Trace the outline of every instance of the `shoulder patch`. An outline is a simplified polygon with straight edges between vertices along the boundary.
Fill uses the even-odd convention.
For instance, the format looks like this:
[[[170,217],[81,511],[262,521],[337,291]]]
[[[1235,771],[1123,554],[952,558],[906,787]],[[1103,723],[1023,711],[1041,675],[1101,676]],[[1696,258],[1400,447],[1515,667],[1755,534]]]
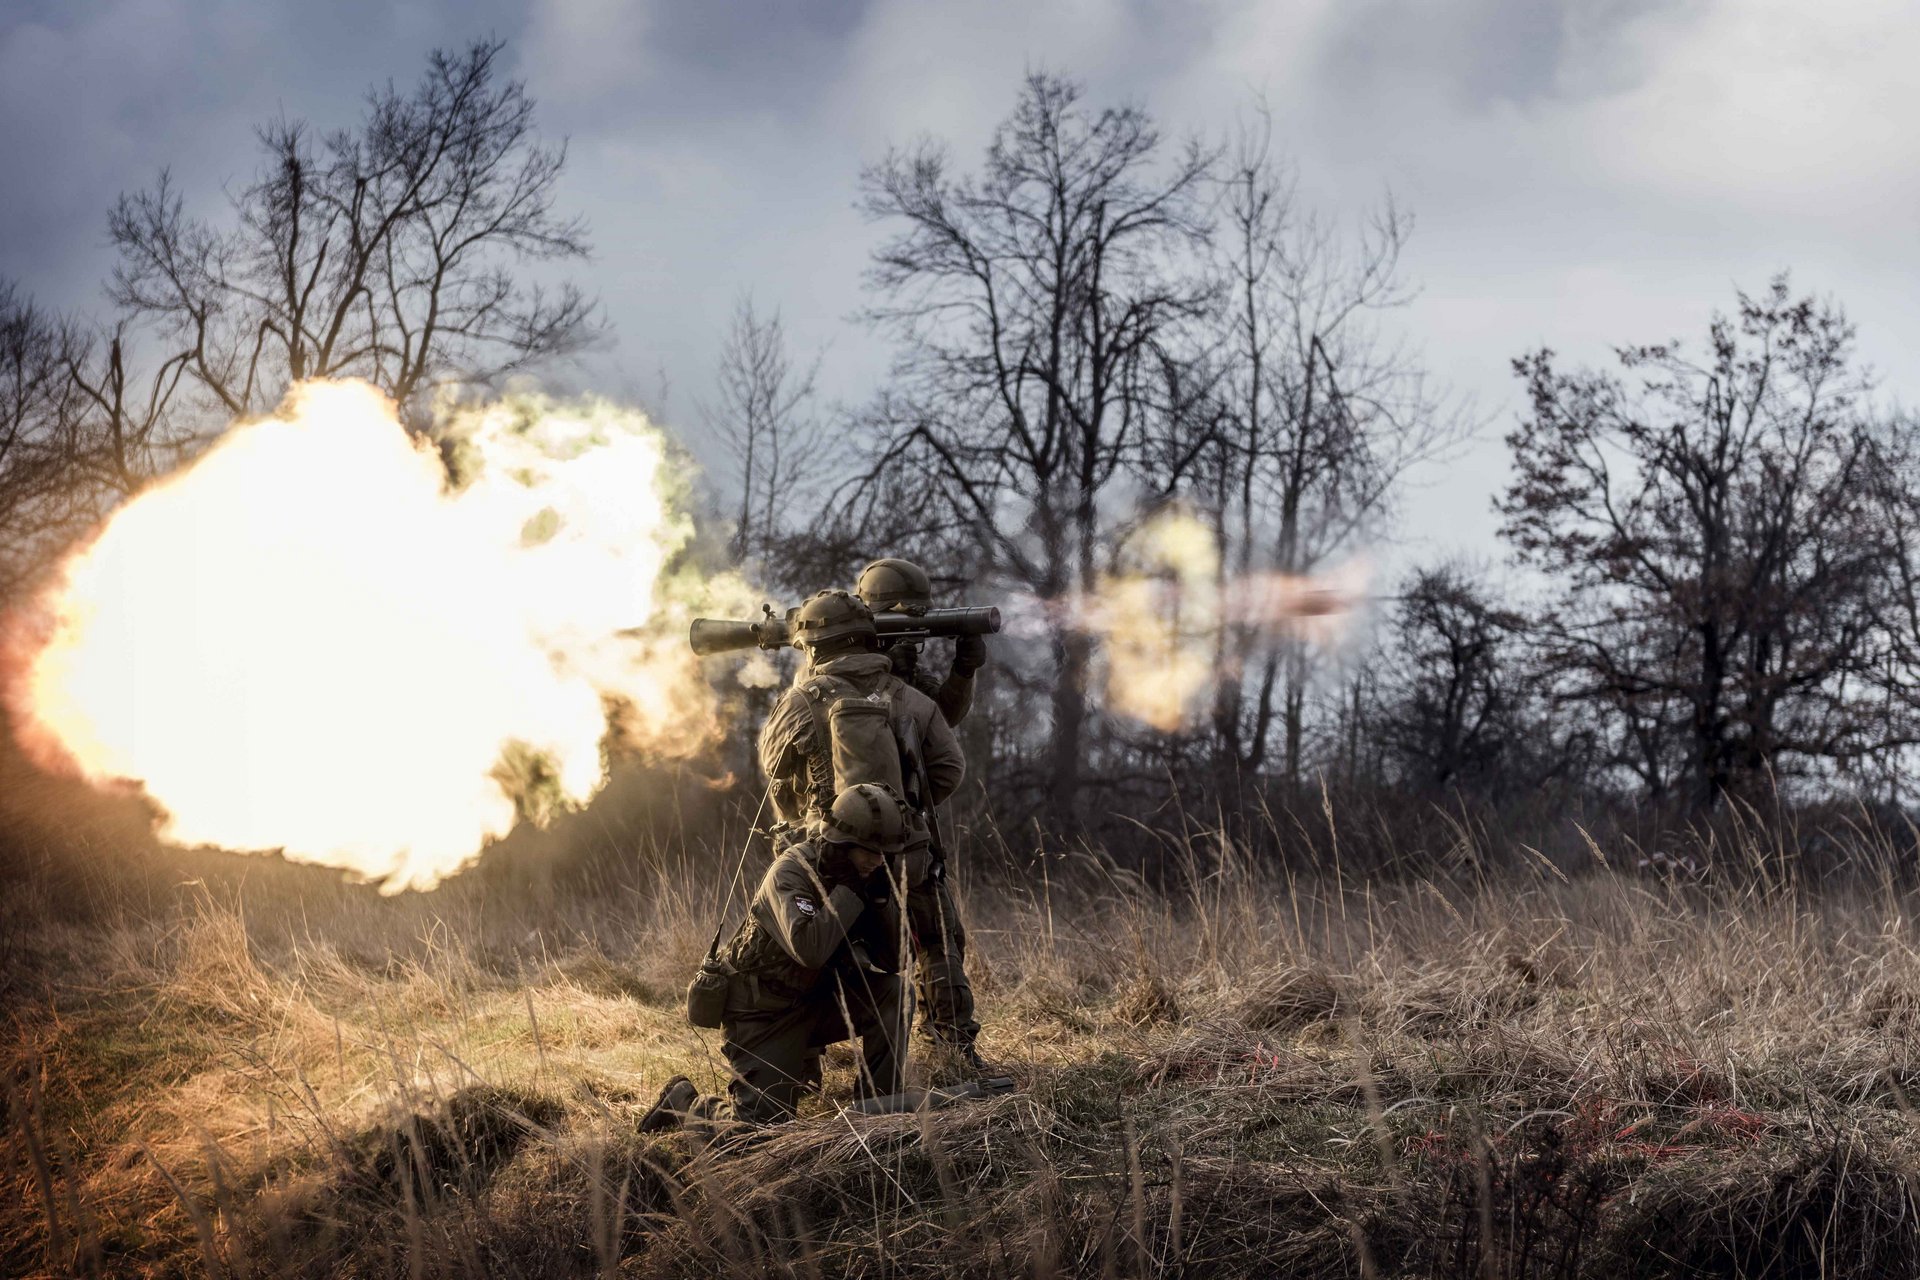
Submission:
[[[805,894],[796,894],[793,898],[793,905],[796,910],[809,917],[814,917],[817,913],[817,906],[811,897]]]

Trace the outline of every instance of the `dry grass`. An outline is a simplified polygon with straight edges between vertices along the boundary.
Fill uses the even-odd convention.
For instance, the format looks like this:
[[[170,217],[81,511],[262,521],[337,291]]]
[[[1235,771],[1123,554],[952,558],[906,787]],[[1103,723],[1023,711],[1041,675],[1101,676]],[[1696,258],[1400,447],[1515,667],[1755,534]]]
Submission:
[[[705,940],[713,887],[650,863],[583,893],[474,883],[395,901],[259,869],[238,882],[184,885],[152,906],[59,926],[31,891],[5,902],[7,1118],[0,1266],[3,1274],[400,1276],[711,1275],[1890,1276],[1920,1273],[1920,1148],[1909,1103],[1920,1088],[1920,945],[1910,892],[1865,874],[1812,893],[1764,870],[1710,887],[1642,879],[1597,865],[1570,879],[1551,869],[1467,882],[1278,883],[1229,858],[1197,873],[1189,894],[1171,901],[1100,865],[1054,866],[1029,889],[971,894],[987,1050],[1022,1080],[1018,1095],[923,1116],[847,1117],[850,1058],[832,1057],[826,1094],[798,1124],[713,1148],[689,1136],[642,1140],[633,1123],[673,1071],[720,1084],[716,1039],[683,1024],[678,993]]]

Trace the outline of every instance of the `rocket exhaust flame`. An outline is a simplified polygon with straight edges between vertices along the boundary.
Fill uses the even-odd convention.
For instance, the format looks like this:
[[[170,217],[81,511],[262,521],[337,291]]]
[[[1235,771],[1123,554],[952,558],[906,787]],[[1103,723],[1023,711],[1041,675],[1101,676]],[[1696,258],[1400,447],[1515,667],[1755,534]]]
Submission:
[[[444,434],[450,463],[402,430],[391,403],[366,384],[317,382],[297,387],[276,416],[234,427],[194,464],[134,497],[61,567],[49,588],[6,623],[5,694],[16,734],[34,761],[104,786],[137,785],[164,813],[160,835],[178,845],[273,851],[380,881],[385,891],[432,888],[516,822],[586,801],[604,781],[603,745],[613,737],[654,756],[688,756],[719,736],[714,696],[679,637],[694,608],[737,607],[748,594],[730,584],[675,581],[666,566],[691,536],[663,438],[638,414],[597,403],[561,405],[527,397],[454,413]]]
[[[1191,513],[1172,509],[1146,522],[1119,548],[1115,565],[1092,593],[1040,611],[1067,627],[1091,635],[1098,643],[1096,671],[1108,710],[1170,733],[1190,725],[1240,661],[1279,639],[1327,646],[1339,642],[1366,593],[1368,566],[1356,558],[1325,575],[1307,576],[1271,572],[1225,575],[1212,529]],[[1022,626],[1016,606],[1013,631],[1037,631],[1039,619],[1028,612],[1029,625]]]

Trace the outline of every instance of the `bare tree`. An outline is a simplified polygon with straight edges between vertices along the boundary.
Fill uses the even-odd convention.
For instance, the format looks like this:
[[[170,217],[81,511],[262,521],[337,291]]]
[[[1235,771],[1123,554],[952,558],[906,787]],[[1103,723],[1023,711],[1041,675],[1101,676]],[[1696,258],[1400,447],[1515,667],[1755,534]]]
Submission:
[[[1911,705],[1872,695],[1913,681],[1898,644],[1900,565],[1906,560],[1899,506],[1911,489],[1898,473],[1899,427],[1871,413],[1867,381],[1852,363],[1853,330],[1839,310],[1791,295],[1784,275],[1759,297],[1740,295],[1737,316],[1714,318],[1703,363],[1687,360],[1675,343],[1620,350],[1622,373],[1562,373],[1545,349],[1515,363],[1529,390],[1530,412],[1509,437],[1516,473],[1500,504],[1504,535],[1526,561],[1556,577],[1561,596],[1542,621],[1542,649],[1566,700],[1607,717],[1614,731],[1614,758],[1656,794],[1678,788],[1697,810],[1793,775],[1825,776],[1900,752],[1917,739]]]
[[[182,367],[177,359],[145,371],[130,367],[119,330],[100,333],[83,324],[49,315],[7,282],[0,282],[0,597],[10,593],[40,570],[52,555],[173,457],[179,442],[165,430],[164,421]]]
[[[1526,619],[1495,602],[1483,581],[1463,564],[1447,563],[1411,572],[1399,593],[1381,657],[1377,697],[1379,709],[1367,727],[1403,784],[1425,792],[1471,786],[1484,792],[1524,773],[1517,765],[1539,731],[1530,714],[1528,679],[1521,660]]]
[[[83,472],[73,477],[78,486],[92,485],[117,499],[134,493],[148,480],[170,468],[198,444],[192,426],[173,414],[191,354],[177,349],[146,369],[136,366],[137,352],[129,341],[129,325],[124,320],[105,330],[75,319],[61,325],[59,342],[60,362],[68,383],[75,446],[71,459]]]
[[[755,559],[778,579],[792,540],[816,521],[807,518],[796,529],[792,514],[798,508],[816,516],[825,498],[820,489],[833,459],[830,441],[816,414],[815,395],[819,356],[802,369],[792,364],[779,311],[765,317],[757,312],[750,296],[737,304],[720,357],[714,403],[701,406],[704,418],[734,459],[739,490],[736,523],[728,549],[735,563]],[[796,588],[797,583],[782,581],[777,584]]]
[[[73,428],[77,416],[62,357],[62,336],[59,325],[8,282],[0,282],[0,596],[10,592],[39,561],[47,541],[64,533],[76,516],[68,483],[81,448]]]
[[[110,234],[121,255],[110,291],[129,316],[152,321],[181,353],[185,370],[224,415],[252,414],[274,405],[291,382],[317,377],[362,376],[416,411],[424,394],[447,382],[484,383],[578,349],[595,336],[591,304],[571,285],[549,291],[516,278],[513,264],[585,258],[588,248],[582,223],[555,215],[552,203],[566,148],[540,144],[533,129],[533,104],[520,83],[499,76],[500,41],[484,41],[459,54],[436,50],[419,85],[407,95],[390,86],[371,93],[360,126],[331,133],[316,145],[306,124],[279,120],[259,132],[268,161],[258,178],[233,199],[234,226],[223,229],[189,215],[165,172],[153,190],[122,197],[110,217]]]
[[[879,468],[918,469],[939,476],[932,498],[970,527],[994,568],[1050,602],[1094,590],[1109,540],[1104,497],[1129,472],[1155,417],[1162,342],[1170,327],[1200,313],[1207,287],[1179,268],[1179,258],[1205,240],[1204,178],[1212,157],[1193,143],[1166,158],[1160,134],[1144,110],[1131,106],[1093,110],[1083,105],[1078,84],[1038,72],[1028,77],[1014,112],[996,131],[979,175],[955,177],[943,149],[929,141],[893,152],[863,175],[864,208],[900,229],[876,254],[868,282],[882,300],[871,315],[903,344],[895,385],[881,405],[887,435]],[[1045,784],[1057,818],[1071,825],[1080,784],[1091,642],[1058,614],[1050,625],[1054,670]]]
[[[1220,415],[1204,425],[1211,438],[1199,471],[1198,498],[1214,517],[1225,577],[1243,577],[1256,568],[1310,574],[1385,524],[1398,483],[1411,466],[1444,453],[1472,428],[1465,411],[1435,391],[1414,354],[1385,336],[1381,318],[1413,298],[1400,263],[1413,220],[1389,199],[1351,235],[1326,218],[1300,211],[1291,174],[1271,155],[1271,122],[1263,109],[1241,136],[1222,175],[1222,209],[1215,268],[1225,283],[1214,358]],[[1304,761],[1309,654],[1302,641],[1243,626],[1222,631],[1219,664],[1223,673],[1213,710],[1215,748],[1226,775],[1248,777],[1266,767],[1277,727],[1284,776],[1297,784]]]

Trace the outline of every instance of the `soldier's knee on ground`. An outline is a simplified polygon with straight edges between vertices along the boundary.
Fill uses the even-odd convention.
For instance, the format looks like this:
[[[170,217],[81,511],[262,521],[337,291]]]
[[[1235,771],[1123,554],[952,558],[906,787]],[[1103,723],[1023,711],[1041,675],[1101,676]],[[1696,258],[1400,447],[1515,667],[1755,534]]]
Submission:
[[[819,1050],[808,1042],[805,1025],[789,1018],[764,1026],[749,1024],[729,1028],[729,1038],[722,1047],[733,1076],[728,1089],[735,1117],[748,1123],[767,1124],[791,1118],[802,1095],[810,1088],[817,1088],[820,1080]]]

